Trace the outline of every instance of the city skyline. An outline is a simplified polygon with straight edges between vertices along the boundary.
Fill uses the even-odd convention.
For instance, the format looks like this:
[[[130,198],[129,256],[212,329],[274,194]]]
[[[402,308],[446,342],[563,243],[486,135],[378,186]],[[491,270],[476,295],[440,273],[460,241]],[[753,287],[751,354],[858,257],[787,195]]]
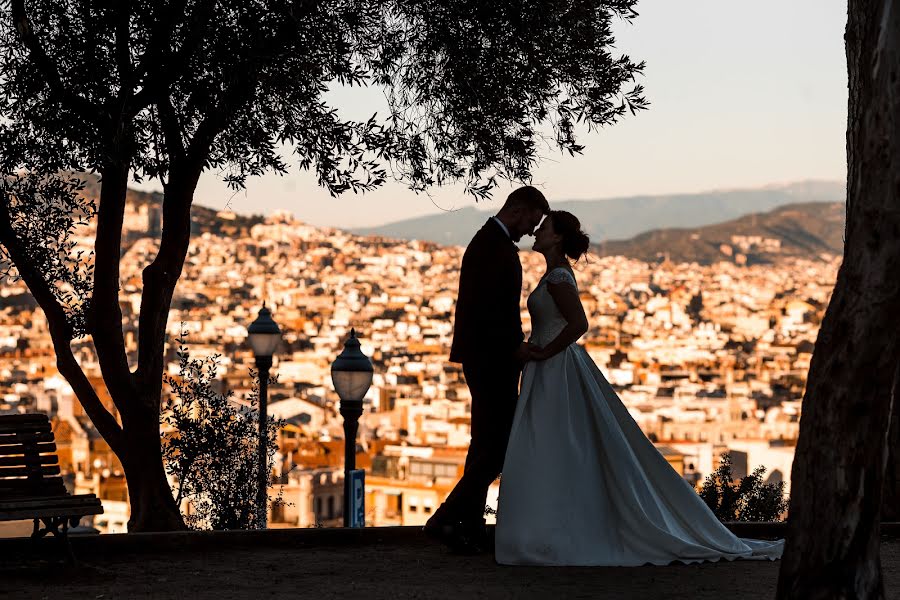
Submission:
[[[241,402],[250,394],[252,354],[246,343],[247,326],[266,297],[283,332],[283,341],[273,360],[278,379],[269,389],[269,414],[287,421],[279,436],[278,484],[293,507],[273,513],[271,522],[300,527],[339,524],[342,422],[329,368],[352,327],[376,370],[359,431],[365,450],[367,525],[421,525],[460,474],[470,433],[471,398],[459,366],[447,362],[462,247],[370,237],[305,225],[285,215],[272,215],[231,234],[205,230],[195,235],[167,324],[169,346],[163,357],[167,374],[179,377],[177,346],[181,338],[193,358],[221,356],[216,379]],[[649,262],[611,255],[577,265],[576,275],[590,328],[579,342],[616,388],[631,415],[679,474],[694,486],[711,473],[721,452],[733,452],[736,477],[764,464],[773,482],[789,482],[806,371],[840,260],[834,253],[812,259],[792,256],[775,240],[735,235],[722,243],[722,260],[712,264]],[[93,493],[103,501],[104,516],[93,524],[105,533],[124,531],[130,512],[122,464],[98,436],[71,387],[57,369],[46,316],[30,302],[24,282],[12,282],[0,307],[0,413],[45,411],[54,421],[61,463],[79,493]],[[128,362],[136,361],[142,266],[159,250],[149,210],[131,205],[125,217],[125,238],[131,241],[122,259],[121,306]],[[521,314],[524,331],[531,331],[531,316],[523,300],[538,284],[545,263],[538,253],[522,251],[523,283]],[[90,339],[74,341],[72,349],[91,384],[103,391],[103,376]],[[741,254],[768,251],[772,263],[745,265]],[[78,243],[89,244],[93,233],[85,231]],[[105,408],[118,414],[110,396]],[[403,503],[394,492],[403,488]]]
[[[843,41],[846,2],[801,0],[786,4],[768,0],[746,7],[696,0],[675,5],[659,0],[644,0],[638,7],[640,15],[632,24],[618,23],[616,50],[648,63],[640,83],[645,86],[651,108],[596,134],[580,136],[586,148],[582,156],[564,157],[548,148],[534,172],[533,183],[542,188],[552,201],[581,200],[649,194],[693,193],[720,189],[753,188],[812,179],[842,181],[846,175],[845,148],[847,81]],[[317,226],[362,227],[476,205],[458,186],[432,190],[431,196],[415,194],[391,181],[378,191],[359,196],[348,193],[334,200],[316,184],[314,176],[294,169],[285,177],[272,174],[250,180],[246,190],[235,193],[222,183],[220,174],[208,172],[202,177],[195,196],[195,203],[245,214],[289,210],[302,220]],[[379,90],[333,88],[328,98],[341,113],[351,118],[369,118],[376,109],[383,115],[385,106]],[[512,186],[501,185],[485,208],[497,207]],[[158,182],[145,182],[141,189],[159,189]]]

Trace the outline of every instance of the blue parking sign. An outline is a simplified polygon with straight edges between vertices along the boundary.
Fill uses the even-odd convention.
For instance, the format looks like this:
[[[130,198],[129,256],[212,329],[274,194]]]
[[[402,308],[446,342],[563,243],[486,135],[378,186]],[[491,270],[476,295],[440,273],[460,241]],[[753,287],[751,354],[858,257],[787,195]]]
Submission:
[[[350,471],[350,483],[349,487],[350,493],[350,527],[355,528],[361,528],[365,526],[365,486],[364,482],[365,476],[365,471],[360,469]]]

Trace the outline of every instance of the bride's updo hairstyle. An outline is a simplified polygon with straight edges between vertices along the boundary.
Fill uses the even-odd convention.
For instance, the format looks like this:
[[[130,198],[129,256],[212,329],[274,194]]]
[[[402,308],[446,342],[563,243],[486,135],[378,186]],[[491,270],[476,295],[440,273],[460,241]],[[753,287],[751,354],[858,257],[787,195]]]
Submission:
[[[562,237],[562,249],[565,255],[576,262],[586,253],[589,248],[590,242],[588,235],[581,230],[580,222],[577,217],[567,211],[553,210],[549,214],[554,232]]]

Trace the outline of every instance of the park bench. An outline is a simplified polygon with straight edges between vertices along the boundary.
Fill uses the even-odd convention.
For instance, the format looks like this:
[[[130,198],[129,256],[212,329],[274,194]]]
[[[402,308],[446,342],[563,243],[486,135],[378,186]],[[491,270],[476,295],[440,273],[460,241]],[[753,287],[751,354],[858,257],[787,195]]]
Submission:
[[[68,530],[70,523],[74,528],[82,516],[102,514],[103,510],[100,500],[93,494],[73,495],[68,493],[61,478],[54,436],[48,417],[43,414],[0,415],[0,521],[27,520],[34,519],[32,538],[38,539],[50,534],[63,539],[68,550]]]

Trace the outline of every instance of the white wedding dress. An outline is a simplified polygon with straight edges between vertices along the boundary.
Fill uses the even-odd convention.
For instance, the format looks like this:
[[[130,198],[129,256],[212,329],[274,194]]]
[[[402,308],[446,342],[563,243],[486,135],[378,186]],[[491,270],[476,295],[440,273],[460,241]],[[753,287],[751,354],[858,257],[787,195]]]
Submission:
[[[545,361],[527,363],[523,373],[522,385],[501,478],[497,519],[495,552],[497,563],[515,565],[630,566],[743,558],[780,558],[784,543],[739,539],[720,523],[691,486],[667,462],[640,429],[608,382],[583,348],[574,344]],[[530,341],[543,347],[556,337],[566,324],[544,282],[566,282],[577,287],[570,271],[558,267],[545,276],[527,300],[533,331]]]

